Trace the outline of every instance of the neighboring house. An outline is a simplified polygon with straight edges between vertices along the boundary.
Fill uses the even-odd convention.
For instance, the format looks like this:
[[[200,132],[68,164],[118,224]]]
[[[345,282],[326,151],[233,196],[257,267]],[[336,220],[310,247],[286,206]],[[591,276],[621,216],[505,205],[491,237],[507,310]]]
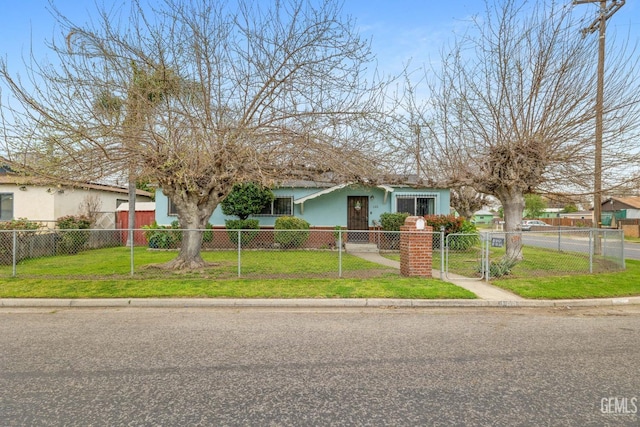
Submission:
[[[545,208],[541,214],[538,218],[543,218],[547,219],[552,218],[559,218],[563,210],[563,208]]]
[[[272,189],[275,196],[274,202],[265,208],[262,213],[252,217],[260,220],[261,227],[273,227],[278,216],[294,216],[306,220],[313,228],[332,228],[340,226],[353,230],[367,230],[379,226],[381,214],[388,212],[407,212],[413,215],[440,214],[449,214],[450,194],[448,189],[427,188],[408,185],[387,185],[335,184],[311,181],[298,181],[288,183]],[[177,218],[176,212],[168,198],[159,189],[156,194],[156,222],[161,225],[168,225]],[[209,222],[215,226],[224,226],[225,219],[236,219],[222,213],[221,207],[217,206]]]
[[[20,218],[25,218],[33,221],[40,222],[49,227],[55,226],[55,220],[65,215],[78,215],[82,213],[82,206],[88,202],[92,204],[96,211],[110,214],[113,218],[109,228],[115,228],[115,211],[120,204],[128,201],[128,192],[126,188],[90,183],[78,183],[70,182],[63,184],[47,183],[44,179],[16,174],[9,167],[0,167],[0,221],[7,221]],[[152,194],[138,189],[136,200],[143,202],[151,201]]]
[[[473,222],[476,224],[492,224],[494,221],[494,217],[495,219],[494,213],[489,211],[485,209],[478,211],[474,213]]]
[[[560,213],[559,216],[561,218],[565,218],[575,220],[585,220],[592,221],[593,219],[593,211],[591,210],[586,210],[588,211],[582,210],[584,211],[579,211],[567,213]]]
[[[617,221],[628,219],[640,219],[640,197],[612,197],[602,202],[601,206],[602,224],[604,226],[614,226]]]

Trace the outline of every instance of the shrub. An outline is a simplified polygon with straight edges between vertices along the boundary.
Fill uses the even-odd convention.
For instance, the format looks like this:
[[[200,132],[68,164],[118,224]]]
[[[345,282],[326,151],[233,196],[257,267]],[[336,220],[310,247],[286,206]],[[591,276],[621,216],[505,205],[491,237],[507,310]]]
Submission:
[[[250,182],[249,183],[235,184],[230,192],[221,203],[222,212],[226,215],[238,216],[242,220],[247,219],[250,215],[259,214],[265,206],[269,205],[273,201],[275,196],[271,190]]]
[[[284,216],[282,217],[278,217],[275,222],[274,241],[284,248],[293,248],[302,247],[309,237],[309,231],[310,225],[306,220],[294,217]],[[291,230],[289,231],[282,231],[284,230]]]
[[[213,239],[213,225],[212,225],[209,223],[207,223],[205,227],[205,231],[203,233],[203,242],[211,242]]]
[[[179,222],[174,220],[170,226],[159,226],[155,220],[151,225],[143,226],[145,238],[147,239],[150,248],[164,249],[175,248],[182,238],[182,233],[179,229]]]
[[[57,223],[59,229],[64,230],[69,230],[60,234],[59,246],[58,247],[59,251],[64,254],[75,254],[84,248],[90,237],[90,233],[91,221],[87,216],[83,215],[73,216],[75,215],[69,215],[58,218]]]
[[[40,224],[36,222],[30,221],[25,218],[20,218],[9,221],[0,221],[0,230],[35,230],[40,228]]]
[[[407,213],[384,213],[380,215],[380,220],[383,230],[388,231],[400,231],[400,227],[404,225],[406,218],[410,215]]]
[[[259,234],[259,221],[256,219],[240,219],[238,220],[225,220],[225,225],[229,238],[234,244],[238,244],[238,230],[244,230],[240,232],[240,240],[241,246],[247,245]]]
[[[433,228],[434,234],[433,248],[440,248],[440,235],[438,234],[444,227],[444,232],[445,242],[448,242],[448,248],[452,250],[466,250],[478,244],[480,240],[478,235],[476,226],[472,223],[461,217],[456,217],[453,215],[425,215],[425,223]],[[446,239],[449,234],[465,234],[460,236],[454,236],[454,238]]]
[[[9,221],[0,221],[0,230],[8,230],[5,232],[0,232],[0,264],[10,265],[13,261],[13,233],[7,232],[10,231],[16,231],[16,238],[18,243],[18,247],[28,241],[34,235],[33,231],[39,229],[41,224],[30,221],[25,218],[20,218]]]
[[[490,262],[489,269],[489,278],[497,278],[505,276],[511,274],[511,271],[516,264],[518,264],[516,260],[504,257],[497,261]],[[484,264],[480,264],[475,270],[479,273],[486,274],[486,267]]]

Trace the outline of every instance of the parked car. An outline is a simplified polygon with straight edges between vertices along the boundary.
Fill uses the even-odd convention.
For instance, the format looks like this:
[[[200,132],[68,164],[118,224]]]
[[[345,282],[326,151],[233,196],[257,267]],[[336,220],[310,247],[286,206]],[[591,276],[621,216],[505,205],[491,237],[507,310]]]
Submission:
[[[524,220],[521,225],[521,229],[524,231],[530,231],[532,227],[549,227],[550,225],[543,221],[537,220]]]

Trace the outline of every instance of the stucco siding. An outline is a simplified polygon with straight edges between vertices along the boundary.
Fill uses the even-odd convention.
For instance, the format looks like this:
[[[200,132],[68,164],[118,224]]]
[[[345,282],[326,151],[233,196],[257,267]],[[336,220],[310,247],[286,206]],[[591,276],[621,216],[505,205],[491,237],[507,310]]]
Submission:
[[[13,219],[26,218],[36,221],[48,221],[53,219],[54,205],[54,195],[46,192],[46,188],[30,186],[21,186],[9,184],[4,184],[0,186],[0,193],[6,193],[13,194]],[[25,190],[20,190],[21,187]]]
[[[396,200],[397,196],[416,195],[423,197],[434,197],[436,214],[449,214],[450,199],[448,190],[442,189],[423,189],[396,187],[393,192],[388,192],[382,188],[355,185],[335,190],[329,193],[323,194],[315,198],[310,198],[302,203],[294,203],[293,210],[294,216],[304,219],[315,227],[322,227],[347,226],[347,197],[352,196],[361,196],[369,198],[369,225],[372,226],[379,221],[381,213],[396,211]],[[159,189],[156,193],[156,222],[161,225],[170,225],[177,217],[169,214],[169,204],[168,199]],[[294,201],[321,192],[327,188],[277,188],[273,190],[276,197],[292,197]],[[214,212],[209,222],[215,226],[223,226],[226,219],[233,219],[234,217],[224,216],[219,205]],[[275,225],[276,216],[257,215],[252,218],[259,219],[261,226],[268,227]]]

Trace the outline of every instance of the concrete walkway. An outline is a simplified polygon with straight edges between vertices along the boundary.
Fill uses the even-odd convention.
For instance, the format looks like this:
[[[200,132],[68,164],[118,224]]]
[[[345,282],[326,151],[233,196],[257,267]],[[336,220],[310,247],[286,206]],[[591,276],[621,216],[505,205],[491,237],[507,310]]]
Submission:
[[[462,276],[450,274],[441,276],[444,281],[445,281],[473,292],[478,298],[489,301],[522,301],[526,299],[500,288],[492,285],[480,279],[474,278],[467,278]],[[351,251],[350,254],[375,263],[399,269],[400,267],[400,262],[386,258],[375,252],[365,252]],[[440,270],[433,269],[433,278],[441,278]]]

